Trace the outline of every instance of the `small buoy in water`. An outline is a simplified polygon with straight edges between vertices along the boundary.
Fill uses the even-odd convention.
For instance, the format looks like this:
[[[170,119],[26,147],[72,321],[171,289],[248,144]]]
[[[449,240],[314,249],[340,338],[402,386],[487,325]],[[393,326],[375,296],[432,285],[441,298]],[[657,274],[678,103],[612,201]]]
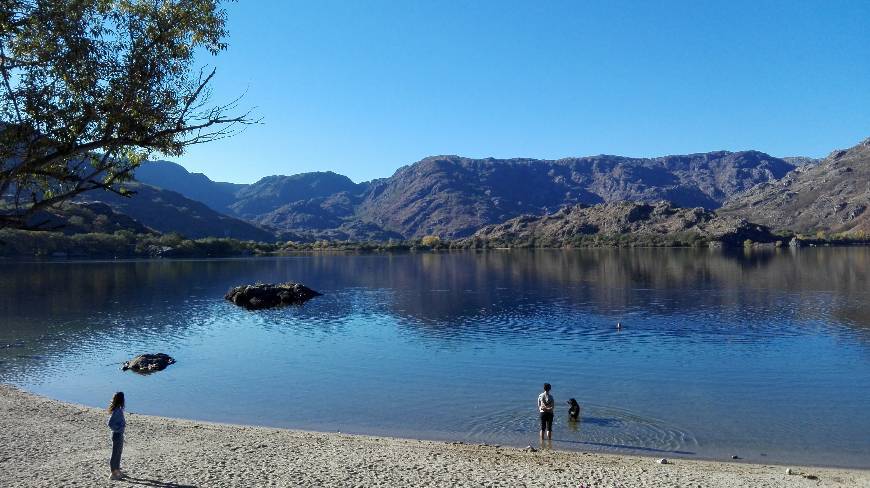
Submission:
[[[620,322],[618,322],[616,326],[617,331],[622,329],[622,326]]]

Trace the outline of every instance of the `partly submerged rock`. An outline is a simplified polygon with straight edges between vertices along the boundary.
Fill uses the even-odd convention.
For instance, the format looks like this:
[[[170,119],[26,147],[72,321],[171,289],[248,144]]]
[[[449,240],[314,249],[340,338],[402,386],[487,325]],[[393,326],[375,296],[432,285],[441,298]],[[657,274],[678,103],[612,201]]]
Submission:
[[[321,294],[299,283],[288,282],[280,284],[266,284],[244,285],[235,287],[228,291],[225,298],[237,305],[250,309],[261,309],[275,307],[280,305],[301,304]]]
[[[142,354],[124,363],[121,370],[131,370],[138,373],[145,374],[163,370],[170,365],[175,363],[174,359],[166,354],[162,353],[155,354]]]

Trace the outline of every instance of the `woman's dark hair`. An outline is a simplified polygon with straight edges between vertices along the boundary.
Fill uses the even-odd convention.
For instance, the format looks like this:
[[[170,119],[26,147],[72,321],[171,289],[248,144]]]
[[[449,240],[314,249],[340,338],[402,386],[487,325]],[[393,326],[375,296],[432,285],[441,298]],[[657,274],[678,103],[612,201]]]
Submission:
[[[108,412],[112,412],[118,408],[124,408],[125,404],[125,398],[123,392],[116,392],[113,396],[110,404],[108,408]]]
[[[548,383],[544,383],[544,391],[549,392],[551,388],[551,385]]]

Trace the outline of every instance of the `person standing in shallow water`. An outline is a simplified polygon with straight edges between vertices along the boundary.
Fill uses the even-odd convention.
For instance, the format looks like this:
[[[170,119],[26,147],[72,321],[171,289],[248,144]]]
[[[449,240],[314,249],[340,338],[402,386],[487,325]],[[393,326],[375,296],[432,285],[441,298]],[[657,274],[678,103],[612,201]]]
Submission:
[[[118,392],[114,394],[108,409],[111,414],[107,424],[112,432],[112,453],[110,461],[111,474],[110,479],[115,480],[120,480],[124,476],[120,469],[120,463],[124,440],[124,434],[126,423],[124,415],[125,399],[123,392]]]
[[[541,440],[544,440],[546,434],[546,439],[551,440],[552,438],[552,427],[554,416],[554,411],[555,401],[553,397],[550,393],[551,386],[548,382],[543,385],[544,391],[538,396],[538,408],[540,416],[541,429],[540,434]]]

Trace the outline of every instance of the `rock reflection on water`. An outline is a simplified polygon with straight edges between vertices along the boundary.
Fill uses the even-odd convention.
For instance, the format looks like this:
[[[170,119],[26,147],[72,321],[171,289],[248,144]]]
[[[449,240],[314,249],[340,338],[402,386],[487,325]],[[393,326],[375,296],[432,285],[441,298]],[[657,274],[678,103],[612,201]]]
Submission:
[[[578,398],[585,407],[579,423],[556,417],[556,447],[709,456],[739,455],[747,460],[766,452],[768,460],[868,466],[870,421],[864,413],[870,408],[870,248],[821,248],[762,252],[679,249],[466,252],[381,255],[314,255],[280,258],[168,261],[0,262],[0,379],[67,400],[102,406],[106,391],[124,388],[139,412],[281,426],[528,445],[535,437],[534,399],[543,380],[553,382],[557,399]],[[223,300],[223,293],[240,282],[298,281],[325,293],[303,306],[254,312],[238,309]],[[142,352],[168,352],[179,361],[172,368],[144,379],[121,374],[120,362]],[[309,406],[312,391],[325,402],[314,412]]]

